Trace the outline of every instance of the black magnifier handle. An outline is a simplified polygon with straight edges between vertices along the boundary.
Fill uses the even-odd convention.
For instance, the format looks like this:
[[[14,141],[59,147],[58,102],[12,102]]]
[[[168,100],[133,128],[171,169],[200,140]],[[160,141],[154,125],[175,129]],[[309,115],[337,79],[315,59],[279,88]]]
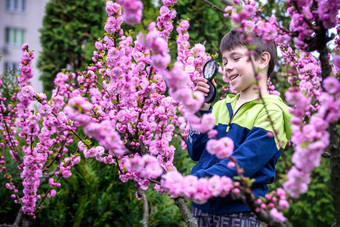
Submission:
[[[207,83],[209,86],[209,92],[207,96],[205,96],[205,101],[203,102],[208,103],[214,102],[212,101],[215,99],[217,91],[216,88],[210,80],[206,80],[208,81]]]

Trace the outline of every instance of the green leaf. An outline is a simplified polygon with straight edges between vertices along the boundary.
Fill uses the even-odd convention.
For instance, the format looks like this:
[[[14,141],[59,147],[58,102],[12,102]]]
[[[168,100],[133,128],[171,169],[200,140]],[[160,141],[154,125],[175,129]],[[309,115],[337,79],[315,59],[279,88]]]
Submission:
[[[89,146],[93,143],[88,139],[84,140],[83,139],[84,144]]]

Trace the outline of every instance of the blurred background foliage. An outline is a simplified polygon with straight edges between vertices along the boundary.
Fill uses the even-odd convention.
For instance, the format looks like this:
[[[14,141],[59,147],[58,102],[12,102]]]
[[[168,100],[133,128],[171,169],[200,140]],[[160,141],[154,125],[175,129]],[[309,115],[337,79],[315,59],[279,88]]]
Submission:
[[[136,198],[135,182],[122,183],[118,176],[118,170],[116,166],[109,166],[92,159],[85,159],[82,155],[82,162],[73,168],[71,177],[62,180],[62,187],[57,189],[57,195],[53,198],[47,199],[38,213],[36,220],[32,220],[32,226],[142,226],[143,212],[143,202]],[[105,0],[96,1],[84,0],[51,0],[46,7],[46,14],[41,31],[41,40],[43,47],[39,60],[39,67],[42,72],[41,80],[43,81],[44,91],[50,94],[56,74],[64,69],[75,71],[83,70],[86,65],[90,64],[95,41],[102,36],[104,32],[103,28],[107,17],[105,10]],[[285,214],[293,226],[330,226],[334,220],[334,211],[330,188],[330,172],[328,159],[323,159],[321,165],[313,172],[308,192],[300,196],[299,200],[292,203],[290,208]],[[175,27],[182,18],[190,21],[190,42],[192,46],[197,43],[205,43],[207,53],[218,55],[219,41],[231,26],[230,22],[224,18],[222,13],[213,8],[203,1],[187,0],[179,0],[176,6],[177,16],[174,22]],[[185,226],[178,209],[167,195],[155,192],[151,186],[146,192],[148,199],[150,211],[150,219],[149,226]],[[0,199],[0,224],[13,223],[20,208],[10,197],[10,193],[4,186],[6,180],[1,176]],[[159,10],[160,1],[143,0],[144,6],[143,12],[144,18],[141,24],[134,27],[123,24],[124,31],[135,36],[151,22],[156,20]],[[261,7],[267,18],[274,14],[278,17],[282,25],[288,26],[290,18],[285,17],[287,10],[283,1],[275,0],[269,0]],[[191,169],[195,163],[189,158],[187,152],[181,150],[179,138],[174,138],[173,143],[176,149],[174,162],[179,171],[186,175],[190,173]],[[278,66],[271,80],[282,96],[289,86],[281,75],[287,70]],[[0,76],[6,85],[1,87],[1,92],[9,98],[15,91],[12,78],[16,78],[16,72],[9,72]],[[176,31],[173,31],[169,45],[173,61],[176,59]],[[277,175],[284,176],[285,170],[282,157],[277,164]],[[270,190],[282,186],[283,180],[277,176],[276,181],[270,186]],[[226,0],[210,0],[214,4],[223,9]],[[16,174],[16,167],[12,164],[7,167],[15,178],[20,178]],[[293,152],[292,147],[288,147],[285,152],[289,163]],[[216,79],[218,83],[219,95],[224,84],[220,75]],[[7,151],[5,160],[11,161]],[[190,207],[190,201],[186,201]]]
[[[43,20],[43,26],[40,30],[41,35],[40,39],[42,46],[42,51],[38,60],[38,67],[42,73],[40,78],[43,82],[43,89],[49,96],[54,86],[53,81],[57,73],[63,69],[67,69],[71,71],[77,71],[82,70],[84,65],[90,63],[92,56],[87,53],[91,53],[95,48],[94,43],[103,33],[103,28],[106,17],[105,12],[105,0],[96,1],[86,0],[51,0],[46,4],[45,13]]]

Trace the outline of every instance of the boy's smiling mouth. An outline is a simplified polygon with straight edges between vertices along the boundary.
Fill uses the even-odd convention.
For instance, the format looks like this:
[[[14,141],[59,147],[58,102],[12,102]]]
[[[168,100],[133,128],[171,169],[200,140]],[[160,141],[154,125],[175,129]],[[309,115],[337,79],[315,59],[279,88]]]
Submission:
[[[239,74],[236,74],[229,76],[229,80],[232,81],[239,76]]]

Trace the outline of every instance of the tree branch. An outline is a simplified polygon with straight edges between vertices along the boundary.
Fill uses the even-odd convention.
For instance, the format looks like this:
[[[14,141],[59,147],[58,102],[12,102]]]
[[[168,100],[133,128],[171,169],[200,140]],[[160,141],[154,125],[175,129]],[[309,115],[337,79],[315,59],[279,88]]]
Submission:
[[[23,212],[20,206],[20,209],[18,213],[14,223],[13,222],[13,226],[19,226],[20,221],[21,223]]]
[[[196,227],[198,226],[196,218],[193,217],[191,211],[189,210],[187,205],[184,199],[185,198],[180,197],[179,198],[175,198],[174,201],[177,206],[180,210],[180,212],[188,227]]]
[[[145,191],[143,191],[139,186],[137,189],[137,193],[141,196],[142,196],[144,204],[143,206],[144,212],[142,223],[143,223],[143,227],[148,227],[149,215],[149,209],[147,197]]]
[[[211,7],[216,9],[223,13],[224,13],[224,10],[220,8],[214,4],[207,0],[201,0],[203,1],[211,6]]]

